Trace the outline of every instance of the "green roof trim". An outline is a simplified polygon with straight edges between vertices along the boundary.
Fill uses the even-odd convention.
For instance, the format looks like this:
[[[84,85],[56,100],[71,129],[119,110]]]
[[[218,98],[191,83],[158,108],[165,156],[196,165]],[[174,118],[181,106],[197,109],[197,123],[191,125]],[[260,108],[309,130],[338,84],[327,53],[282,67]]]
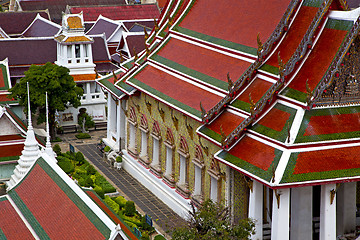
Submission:
[[[321,7],[321,5],[323,2],[323,0],[304,0],[303,4],[302,5],[302,6],[317,7],[317,8]]]
[[[256,56],[257,54],[257,49],[255,48],[236,43],[222,39],[217,38],[191,30],[177,26],[173,29],[173,30],[181,33],[187,35],[203,40],[209,42],[225,47],[233,49],[237,51],[238,51],[250,54]]]
[[[75,204],[102,234],[106,238],[110,237],[111,231],[91,209],[85,204],[82,200],[65,182],[46,162],[43,158],[39,158],[36,163],[40,165],[40,166],[51,178],[64,192]]]
[[[325,26],[326,28],[340,30],[346,31],[350,31],[353,26],[353,21],[339,20],[335,19],[331,19],[329,18]]]
[[[307,99],[307,94],[291,88],[290,87],[286,87],[284,91],[280,94],[282,95],[292,99],[294,99],[303,103],[306,103]]]
[[[5,196],[1,196],[0,198],[0,202],[4,201],[8,201],[8,198]]]
[[[287,138],[288,135],[287,130],[287,125],[291,126],[295,117],[297,110],[284,105],[278,103],[273,107],[277,109],[288,113],[291,114],[289,118],[280,132],[262,125],[258,123],[255,126],[251,127],[251,130],[279,141],[281,142],[285,142]]]
[[[8,90],[10,88],[9,84],[8,73],[8,69],[5,65],[1,64],[0,65],[0,69],[2,70],[2,74],[4,82],[5,87],[4,85],[4,87],[0,87],[0,90]]]
[[[166,95],[161,92],[156,90],[142,82],[133,77],[134,78],[129,79],[128,81],[132,83],[146,91],[162,99],[166,102],[176,106],[185,111],[191,114],[197,116],[195,117],[201,118],[201,111],[195,109],[181,102]]]
[[[280,159],[282,155],[282,151],[277,149],[274,149],[275,157],[267,171],[264,171],[264,170],[249,163],[248,162],[234,156],[227,152],[228,151],[222,150],[218,155],[218,157],[250,173],[253,174],[262,179],[269,182],[272,178],[273,174],[273,169],[276,169]]]
[[[4,233],[0,227],[0,240],[7,240],[7,239]]]
[[[250,113],[250,103],[248,103],[237,99],[230,104],[230,105],[234,107],[245,111]]]
[[[155,55],[151,57],[151,58],[156,61],[169,67],[180,72],[200,80],[211,85],[227,91],[228,89],[228,83],[215,78],[202,73],[192,69],[186,67],[171,60],[170,60],[158,55]]]
[[[262,70],[266,72],[271,73],[275,75],[279,75],[279,70],[278,68],[271,65],[265,64],[263,64],[260,68],[260,70]]]
[[[21,157],[19,156],[9,156],[7,157],[0,157],[0,162],[10,161],[17,160]]]
[[[301,126],[298,132],[298,134],[295,140],[295,143],[313,142],[333,140],[336,139],[343,139],[360,138],[360,131],[337,133],[317,135],[305,136],[304,135],[309,123],[312,116],[326,116],[337,115],[357,113],[360,112],[360,106],[352,106],[350,107],[342,107],[326,109],[313,109],[310,111],[306,111],[302,121]]]
[[[113,85],[115,84],[113,84],[106,79],[103,79],[98,81],[102,84],[117,96],[120,97],[125,94],[120,90]]]
[[[134,59],[131,59],[131,60],[123,64],[120,65],[122,66],[129,70],[130,69],[135,65],[133,65],[134,63]]]
[[[25,204],[19,196],[16,191],[12,190],[8,193],[8,194],[15,203],[16,205],[20,211],[24,216],[27,221],[31,226],[36,233],[39,238],[42,239],[48,239],[50,240],[50,238],[47,234],[43,228],[32,213]],[[16,185],[19,186],[19,185],[20,184]]]
[[[210,129],[205,126],[202,126],[199,130],[199,132],[203,134],[212,139],[213,139],[218,142],[221,143],[221,135]]]
[[[308,181],[322,180],[326,180],[345,177],[352,177],[359,176],[360,174],[360,168],[356,168],[340,170],[336,170],[320,172],[315,172],[299,174],[293,174],[295,166],[297,162],[298,154],[300,153],[292,153],[290,156],[287,167],[286,168],[283,176],[280,182],[281,183],[292,183]]]

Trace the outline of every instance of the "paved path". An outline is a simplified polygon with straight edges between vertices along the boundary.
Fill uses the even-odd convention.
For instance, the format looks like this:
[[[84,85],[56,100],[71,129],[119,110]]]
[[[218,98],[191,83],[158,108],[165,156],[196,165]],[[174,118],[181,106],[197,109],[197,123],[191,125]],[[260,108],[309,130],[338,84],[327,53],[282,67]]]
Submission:
[[[83,153],[86,158],[92,163],[109,179],[115,184],[119,191],[125,195],[124,197],[134,202],[141,212],[145,213],[151,216],[156,225],[161,229],[157,229],[163,234],[172,229],[185,221],[181,218],[172,210],[147,189],[128,173],[124,169],[118,170],[113,168],[108,164],[102,160],[102,157],[95,144],[84,144],[78,145],[75,143],[76,148]]]

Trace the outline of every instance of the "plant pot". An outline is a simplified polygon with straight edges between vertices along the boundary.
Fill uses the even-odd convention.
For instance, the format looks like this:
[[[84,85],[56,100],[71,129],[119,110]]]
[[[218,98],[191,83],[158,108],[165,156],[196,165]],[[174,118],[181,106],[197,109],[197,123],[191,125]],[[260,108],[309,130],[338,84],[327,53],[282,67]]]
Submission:
[[[114,162],[114,168],[118,169],[119,171],[122,167],[122,162]]]

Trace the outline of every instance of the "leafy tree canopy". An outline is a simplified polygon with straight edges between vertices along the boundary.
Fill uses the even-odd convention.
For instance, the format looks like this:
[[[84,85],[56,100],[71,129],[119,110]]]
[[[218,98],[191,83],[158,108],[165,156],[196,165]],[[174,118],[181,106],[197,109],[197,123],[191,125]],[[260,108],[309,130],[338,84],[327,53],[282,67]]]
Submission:
[[[72,76],[69,75],[69,69],[49,62],[42,66],[32,65],[25,73],[25,77],[21,78],[19,83],[15,84],[15,86],[10,89],[10,97],[18,99],[20,105],[27,106],[27,90],[26,83],[29,82],[31,110],[35,113],[37,109],[39,113],[37,120],[38,124],[45,122],[46,118],[45,113],[45,103],[46,101],[45,92],[48,92],[49,115],[50,129],[50,133],[51,137],[54,137],[55,120],[55,111],[63,111],[70,106],[77,108],[81,104],[80,101],[83,92],[82,88],[76,86]],[[27,108],[25,107],[23,112],[27,112]]]
[[[192,211],[189,211],[188,220],[187,218],[186,226],[180,226],[173,231],[173,240],[221,240],[249,239],[250,235],[254,233],[255,229],[255,224],[253,220],[247,219],[242,220],[237,224],[231,224],[230,219],[229,209],[224,207],[220,203],[215,203],[210,200],[206,200],[201,207],[196,210],[194,206],[192,206]]]

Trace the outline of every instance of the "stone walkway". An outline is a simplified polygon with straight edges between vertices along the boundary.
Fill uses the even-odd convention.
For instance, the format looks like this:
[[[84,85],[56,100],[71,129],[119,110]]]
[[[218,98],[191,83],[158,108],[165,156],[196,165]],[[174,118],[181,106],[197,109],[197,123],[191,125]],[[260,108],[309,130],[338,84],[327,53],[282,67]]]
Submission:
[[[147,214],[152,217],[155,228],[170,240],[169,233],[174,227],[184,223],[184,220],[165,204],[147,189],[137,180],[124,170],[117,170],[111,167],[107,162],[103,161],[101,153],[96,147],[97,140],[102,137],[103,131],[90,132],[93,137],[88,140],[78,140],[71,134],[59,135],[63,140],[63,142],[59,144],[63,151],[67,151],[69,142],[79,151],[82,152],[87,159],[115,186],[118,192],[128,200],[134,201],[138,211],[143,214]]]

